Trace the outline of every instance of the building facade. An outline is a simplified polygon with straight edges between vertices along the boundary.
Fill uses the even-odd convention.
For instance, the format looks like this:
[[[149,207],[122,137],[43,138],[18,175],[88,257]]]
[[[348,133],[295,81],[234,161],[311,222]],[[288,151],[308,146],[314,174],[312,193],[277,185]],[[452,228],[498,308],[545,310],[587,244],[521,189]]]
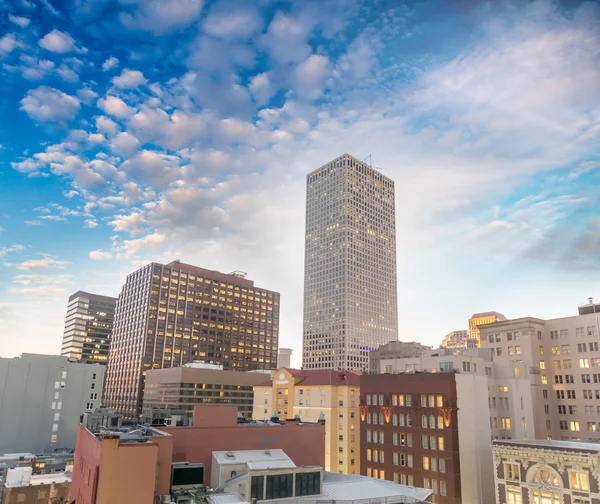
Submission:
[[[0,492],[0,504],[16,504],[23,503],[30,504],[67,503],[71,484],[71,472],[65,472],[50,474],[40,474],[34,475],[31,468],[19,467],[8,470],[4,484],[4,488]]]
[[[397,338],[397,302],[395,201],[394,182],[363,162],[345,154],[307,175],[303,344],[302,369],[368,370],[369,351]]]
[[[495,361],[522,362],[528,366],[534,407],[535,435],[536,439],[590,440],[597,439],[600,428],[600,347],[599,336],[600,314],[594,312],[569,317],[547,320],[527,317],[480,326],[482,347],[490,349]]]
[[[298,417],[304,421],[315,422],[321,419],[325,420],[325,470],[347,474],[360,474],[359,440],[359,410],[360,376],[351,372],[340,372],[332,370],[300,370],[280,368],[271,380],[254,387],[254,403],[253,420],[266,420],[276,413],[282,419],[291,420]]]
[[[480,332],[479,327],[481,325],[492,323],[499,321],[505,321],[506,317],[502,314],[497,312],[489,312],[477,313],[472,315],[468,322],[469,326],[469,339],[474,340],[475,343],[474,346],[479,347],[480,336]]]
[[[543,440],[534,441],[494,441],[492,448],[494,460],[494,470],[496,493],[496,504],[597,504],[600,500],[599,474],[600,460],[600,446],[596,443]]]
[[[445,336],[440,346],[447,349],[457,350],[466,349],[467,347],[467,341],[469,338],[469,332],[466,330],[457,330],[449,333]]]
[[[143,416],[151,416],[152,410],[161,409],[169,409],[182,410],[191,418],[195,406],[199,404],[230,404],[236,406],[240,414],[248,419],[252,418],[253,408],[254,386],[265,381],[269,375],[262,372],[223,370],[221,366],[192,363],[175,368],[168,368],[149,370],[146,375],[145,390],[143,401]]]
[[[279,348],[278,357],[277,369],[284,367],[289,368],[291,367],[291,356],[293,352],[293,349],[287,348]]]
[[[116,303],[116,298],[104,296],[78,291],[69,297],[67,312],[61,350],[61,355],[87,363],[99,363],[106,364],[109,353],[109,347]]]
[[[175,261],[165,265],[152,263],[129,275],[118,299],[108,365],[104,404],[128,418],[138,417],[141,412],[145,375],[151,369],[172,368],[193,361],[222,365],[225,370],[276,369],[279,323],[279,294],[256,286],[241,273],[224,274]]]
[[[380,365],[382,360],[396,359],[414,357],[419,357],[425,352],[432,349],[431,347],[423,345],[417,342],[410,342],[392,341],[380,346],[378,349],[374,350],[369,353],[369,369],[373,372],[379,373],[382,370]]]
[[[62,356],[30,354],[24,354],[16,358],[0,358],[0,385],[0,453],[30,452],[36,454],[61,448],[66,449],[74,449],[76,440],[78,422],[81,414],[100,405],[101,401],[105,369],[104,365],[73,362]]]

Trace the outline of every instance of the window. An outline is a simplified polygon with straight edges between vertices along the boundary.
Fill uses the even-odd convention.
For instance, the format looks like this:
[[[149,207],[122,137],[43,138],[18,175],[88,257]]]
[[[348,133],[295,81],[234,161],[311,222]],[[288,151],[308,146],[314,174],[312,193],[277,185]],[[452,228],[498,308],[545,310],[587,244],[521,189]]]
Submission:
[[[428,440],[429,440],[428,436],[424,435],[422,437],[422,447],[423,449],[427,449],[429,448],[428,444]]]
[[[570,479],[571,489],[589,491],[589,484],[588,473],[583,471],[570,471]]]
[[[444,425],[443,416],[439,415],[437,418],[437,428],[439,429],[443,429],[444,427]]]
[[[545,370],[546,368],[545,362],[544,360],[540,360],[539,365],[539,366],[541,370]]]
[[[427,407],[427,396],[425,395],[421,395],[421,407]]]
[[[58,424],[53,424],[52,428],[52,432],[55,433],[58,431]]]
[[[579,362],[579,367],[583,369],[586,369],[590,367],[589,360],[590,359],[580,359]]]
[[[372,461],[372,450],[369,448],[367,448],[367,461]]]
[[[512,463],[505,463],[504,466],[504,471],[505,479],[518,481],[520,480],[519,465],[520,464]]]
[[[422,415],[421,420],[421,424],[422,428],[427,428],[428,426],[428,422],[427,417],[426,415]]]
[[[429,418],[429,428],[431,429],[435,429],[436,427],[436,418],[434,415],[430,415]]]
[[[274,499],[278,499],[290,497],[293,495],[293,474],[280,474],[276,475],[267,475],[266,494],[266,500]]]
[[[371,405],[371,396],[372,395],[368,394],[366,396],[366,401],[367,405]]]
[[[438,439],[438,450],[443,451],[444,451],[444,436],[438,436],[437,441]]]
[[[556,393],[557,399],[564,399],[565,397],[564,390],[557,390]]]
[[[566,359],[564,360],[563,361],[563,369],[571,369],[572,367],[572,363],[571,359]]]
[[[569,424],[569,430],[577,432],[580,430],[579,422],[577,421],[571,421]]]
[[[372,432],[369,430],[367,430],[366,433],[367,442],[372,442]]]
[[[398,416],[395,412],[392,416],[392,422],[393,426],[397,426],[398,424]],[[396,397],[395,395],[394,397]]]
[[[372,397],[373,405],[378,405],[378,398],[377,394],[373,394]]]
[[[570,399],[576,399],[576,391],[574,390],[567,390],[567,398]]]
[[[520,345],[516,345],[515,348],[515,354],[517,355],[521,355],[521,347]]]
[[[522,504],[522,498],[521,489],[516,487],[507,487],[506,490],[506,504]]]
[[[447,488],[446,481],[444,480],[440,480],[439,485],[440,483],[440,495],[445,496],[447,495]],[[519,502],[518,504],[520,504]]]
[[[393,445],[398,445],[398,433],[394,432],[393,435]]]
[[[264,476],[253,476],[251,480],[251,499],[264,500]]]
[[[444,473],[446,472],[445,459],[439,459],[439,472]]]
[[[427,456],[423,456],[423,469],[426,470],[430,470],[430,458]]]
[[[309,473],[296,473],[296,486],[295,495],[297,496],[316,495],[320,493],[320,472],[313,472]]]
[[[579,343],[578,345],[577,343],[578,351],[578,352],[582,353],[587,351],[586,344],[587,343]]]

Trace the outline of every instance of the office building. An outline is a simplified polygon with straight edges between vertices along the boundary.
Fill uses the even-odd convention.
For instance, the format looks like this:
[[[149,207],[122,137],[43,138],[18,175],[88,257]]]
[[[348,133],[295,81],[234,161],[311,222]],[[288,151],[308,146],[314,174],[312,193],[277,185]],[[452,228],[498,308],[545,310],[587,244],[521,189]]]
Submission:
[[[212,477],[213,452],[233,452],[240,449],[266,451],[282,449],[300,466],[324,466],[324,428],[323,423],[271,422],[237,424],[237,409],[233,406],[200,405],[195,408],[192,427],[166,427],[135,425],[126,426],[113,410],[104,409],[85,415],[79,427],[70,499],[78,504],[105,503],[122,504],[159,502],[173,502],[165,497],[174,496],[180,490],[187,495],[199,488],[174,488],[181,482],[175,473],[180,469],[185,473],[189,468],[208,485]],[[177,502],[191,502],[177,499],[173,498]]]
[[[277,371],[272,379],[254,387],[254,405],[253,420],[266,420],[276,414],[282,419],[291,420],[295,418],[310,422],[325,419],[325,470],[347,474],[360,474],[358,419],[359,413],[360,376],[354,373],[329,370],[299,370],[282,368]]]
[[[393,181],[363,162],[345,154],[307,175],[303,348],[302,369],[368,370],[369,352],[390,341],[398,339],[396,260],[395,198]]]
[[[61,355],[87,363],[100,363],[105,364],[108,358],[110,338],[114,317],[116,298],[104,296],[79,291],[69,297],[66,319],[62,343]]]
[[[100,405],[102,394],[105,366],[100,364],[89,364],[74,362],[63,356],[30,354],[24,354],[15,358],[0,358],[0,453],[29,452],[35,454],[58,449],[74,449],[76,440],[78,422],[81,414]]]
[[[417,358],[381,360],[381,370],[388,369],[388,374],[361,375],[361,474],[432,489],[437,503],[468,502],[474,504],[486,504],[493,501],[493,475],[490,442],[496,438],[533,439],[533,411],[530,385],[525,364],[493,363],[489,350],[465,350],[461,355],[449,350],[437,349]]]
[[[236,406],[240,415],[248,419],[252,419],[254,390],[254,386],[265,381],[270,376],[262,372],[223,370],[222,365],[205,364],[201,363],[190,363],[176,368],[168,368],[149,370],[146,375],[145,390],[143,401],[143,416],[148,417],[156,416],[156,410],[182,410],[190,419],[196,404],[230,404]]]
[[[449,333],[445,336],[440,346],[447,349],[458,350],[467,349],[467,341],[469,338],[469,332],[466,330],[457,330]]]
[[[293,349],[287,348],[279,348],[278,358],[277,369],[284,367],[289,369],[291,366],[291,356],[293,352]]]
[[[224,274],[175,261],[165,265],[152,263],[129,275],[118,299],[112,336],[105,391],[104,404],[128,418],[137,418],[141,413],[145,374],[151,369],[174,368],[193,361],[222,365],[225,370],[275,369],[277,361],[279,318],[279,294],[256,286],[240,272]]]
[[[485,324],[493,323],[498,321],[502,321],[506,320],[506,317],[500,313],[492,311],[490,312],[486,312],[473,314],[468,322],[469,332],[469,339],[473,341],[474,345],[466,345],[472,347],[479,347],[480,335],[479,326]]]
[[[380,346],[378,349],[374,350],[369,353],[369,368],[371,372],[380,373],[380,360],[414,357],[419,357],[425,352],[432,349],[430,348],[432,347],[423,345],[417,342],[403,342],[396,340]]]
[[[481,332],[481,347],[490,349],[495,361],[522,362],[528,366],[532,392],[535,423],[535,435],[536,439],[583,440],[596,440],[600,429],[600,349],[599,336],[600,314],[593,311],[588,312],[583,314],[549,320],[527,317],[478,326]]]
[[[594,504],[600,501],[600,489],[598,479],[598,468],[600,464],[600,447],[599,443],[546,440],[521,441],[511,440],[498,440],[493,442],[492,449],[494,459],[496,495],[496,504]]]

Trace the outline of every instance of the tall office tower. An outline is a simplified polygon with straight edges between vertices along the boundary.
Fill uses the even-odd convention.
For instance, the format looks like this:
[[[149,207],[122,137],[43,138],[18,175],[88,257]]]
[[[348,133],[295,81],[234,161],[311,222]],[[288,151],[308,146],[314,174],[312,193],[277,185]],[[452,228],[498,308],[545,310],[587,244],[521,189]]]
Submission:
[[[394,182],[363,162],[345,154],[307,175],[303,351],[303,369],[316,369],[367,370],[369,365],[369,352],[390,341],[398,339]]]
[[[62,343],[61,355],[79,360],[86,363],[99,363],[106,364],[109,352],[109,345],[113,322],[116,302],[116,298],[79,291],[69,297],[66,319]]]
[[[279,320],[279,293],[258,288],[240,272],[225,274],[174,261],[166,265],[151,263],[128,276],[117,303],[105,388],[104,404],[127,418],[135,418],[141,414],[145,375],[149,369],[172,368],[193,361],[222,365],[225,370],[276,369],[277,359]]]

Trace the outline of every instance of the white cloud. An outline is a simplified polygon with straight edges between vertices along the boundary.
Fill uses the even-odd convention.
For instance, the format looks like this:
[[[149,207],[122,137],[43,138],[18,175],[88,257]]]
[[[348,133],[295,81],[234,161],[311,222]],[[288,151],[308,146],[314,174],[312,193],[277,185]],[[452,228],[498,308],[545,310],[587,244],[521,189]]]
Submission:
[[[115,57],[111,56],[104,62],[102,66],[102,70],[106,72],[118,66],[119,64],[119,60]]]
[[[0,260],[1,260],[8,254],[14,252],[21,252],[25,250],[25,247],[21,245],[16,244],[8,247],[0,247]]]
[[[98,94],[85,85],[84,87],[78,90],[77,92],[77,96],[81,102],[86,103],[84,104],[90,105],[93,101],[96,97],[97,99]]]
[[[135,113],[135,109],[127,105],[124,101],[117,97],[110,95],[106,96],[108,97],[98,100],[97,106],[108,115],[121,119],[127,118],[131,116]]]
[[[99,225],[97,221],[93,219],[88,219],[86,220],[85,221],[85,227],[89,229],[93,229],[98,227]]]
[[[248,5],[243,5],[227,6],[223,7],[219,6],[209,12],[202,24],[203,31],[212,36],[228,39],[246,38],[251,36],[261,30],[263,26],[263,21],[260,15],[254,10],[247,9]]]
[[[133,135],[127,132],[121,132],[116,135],[110,142],[110,148],[112,152],[118,155],[125,157],[129,157],[134,156],[141,144],[139,140]]]
[[[121,75],[113,78],[112,81],[114,85],[122,89],[134,89],[138,87],[147,83],[148,81],[144,76],[142,72],[135,70],[124,69],[121,74]]]
[[[67,190],[69,191],[64,191],[63,194],[67,199],[70,199],[74,197],[75,196],[79,195],[79,192],[75,190]]]
[[[54,29],[38,41],[39,46],[51,52],[62,54],[76,51],[80,51],[77,47],[73,38],[67,33]]]
[[[119,130],[119,126],[113,121],[109,118],[105,116],[96,116],[95,121],[97,130],[108,135],[109,136],[113,136],[117,134]]]
[[[135,211],[128,215],[116,215],[114,219],[110,223],[114,230],[120,232],[125,232],[131,234],[140,234],[146,224],[145,218],[141,212]]]
[[[98,250],[94,250],[89,253],[89,257],[93,260],[100,261],[112,259],[113,256],[110,252]]]
[[[44,224],[39,221],[33,220],[27,220],[24,222],[26,225],[33,226],[41,226]]]
[[[179,157],[151,150],[143,150],[135,156],[122,163],[122,167],[130,177],[142,182],[151,184],[155,188],[162,190],[177,179],[181,174],[180,161]]]
[[[52,16],[59,18],[62,17],[61,13],[51,4],[49,0],[40,0],[40,2]]]
[[[9,14],[9,20],[13,23],[23,28],[28,26],[30,22],[30,19],[23,17],[15,16],[11,14]]]
[[[78,99],[59,90],[54,88],[41,86],[30,91],[21,101],[21,105],[20,109],[25,111],[31,118],[40,121],[60,121],[73,119],[79,111],[80,107],[80,103]]]
[[[55,175],[67,175],[71,177],[83,188],[98,188],[104,186],[107,182],[105,178],[94,170],[90,165],[92,164],[84,161],[77,156],[73,155],[67,155],[61,163],[56,162],[50,164],[51,170]]]
[[[150,31],[157,35],[161,35],[176,29],[184,28],[197,20],[202,10],[204,4],[203,0],[119,0],[123,5],[133,6],[132,12],[122,12],[120,18],[121,22],[126,26],[130,28]]]
[[[164,234],[156,233],[152,233],[142,238],[122,241],[118,240],[113,243],[113,248],[118,257],[122,257],[129,258],[141,251],[143,251],[156,248],[162,245],[166,242],[166,237]]]
[[[300,62],[309,56],[311,49],[307,42],[311,27],[301,20],[278,11],[271,22],[266,34],[262,37],[262,42],[271,57],[276,63],[283,64],[287,64],[293,62]]]
[[[41,259],[31,260],[25,261],[15,266],[17,270],[28,270],[51,269],[64,269],[69,263],[65,261],[60,261],[51,256],[47,255]]]
[[[320,55],[312,54],[296,68],[296,76],[295,89],[301,97],[312,99],[318,98],[322,93],[323,85],[329,73],[329,61],[327,57]]]
[[[64,64],[62,64],[56,71],[59,76],[66,82],[77,82],[79,79],[79,75],[75,71]]]
[[[268,102],[271,97],[274,93],[274,90],[269,79],[269,76],[267,72],[266,72],[253,76],[248,87],[254,99],[259,106],[263,105]]]
[[[10,53],[19,46],[19,43],[14,35],[9,33],[0,38],[0,57],[1,57]]]

